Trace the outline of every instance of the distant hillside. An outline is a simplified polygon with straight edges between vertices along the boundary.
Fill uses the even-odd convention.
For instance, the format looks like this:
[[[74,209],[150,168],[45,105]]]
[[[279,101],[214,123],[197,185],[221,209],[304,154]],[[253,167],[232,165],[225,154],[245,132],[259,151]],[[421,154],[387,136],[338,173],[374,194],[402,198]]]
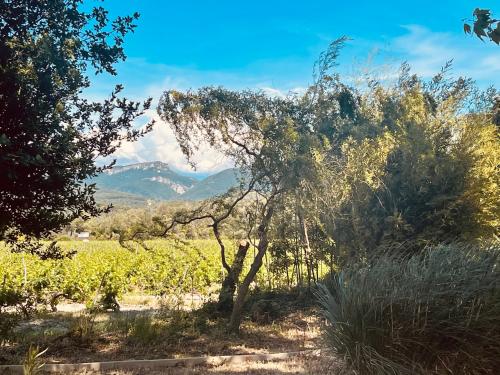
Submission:
[[[146,205],[148,200],[147,198],[141,196],[114,190],[110,190],[98,188],[95,195],[96,202],[109,204],[112,203],[116,207],[137,207]]]
[[[134,206],[146,204],[147,200],[163,200],[167,201],[194,200],[201,200],[225,193],[230,188],[238,184],[238,169],[229,169],[225,170],[199,181],[191,177],[181,175],[169,168],[168,164],[162,162],[135,163],[127,166],[118,166],[95,177],[90,182],[95,183],[97,188],[96,198],[99,203],[112,203],[116,205],[125,205]]]
[[[141,163],[124,166],[117,166],[112,169],[101,174],[91,181],[95,182],[98,188],[123,192],[140,196],[151,199],[164,200],[171,200],[175,199],[193,186],[197,182],[194,178],[183,176],[171,170],[167,164],[160,162],[151,162],[147,163]]]
[[[240,177],[239,171],[233,168],[224,170],[216,174],[207,177],[201,181],[199,181],[183,195],[183,200],[202,200],[227,192],[230,188],[239,184],[238,178]]]

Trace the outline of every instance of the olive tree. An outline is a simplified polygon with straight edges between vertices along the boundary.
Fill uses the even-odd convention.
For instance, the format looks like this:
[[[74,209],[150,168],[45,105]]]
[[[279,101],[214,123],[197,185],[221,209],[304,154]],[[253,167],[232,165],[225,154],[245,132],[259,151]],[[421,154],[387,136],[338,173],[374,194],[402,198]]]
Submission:
[[[218,198],[191,215],[174,218],[166,230],[177,224],[181,224],[200,219],[211,219],[215,235],[219,239],[218,224],[246,197],[252,195],[260,197],[259,212],[255,217],[256,253],[250,268],[238,286],[236,298],[232,307],[229,329],[236,332],[239,328],[243,305],[251,284],[260,268],[270,243],[270,228],[281,198],[286,194],[297,193],[301,188],[313,186],[323,166],[322,153],[329,143],[325,133],[335,133],[335,127],[351,116],[351,98],[346,87],[339,85],[336,77],[328,75],[334,66],[339,51],[345,40],[341,38],[331,44],[328,50],[320,56],[315,69],[314,82],[306,93],[281,97],[271,97],[262,92],[246,91],[231,91],[223,88],[211,87],[202,88],[196,91],[181,92],[172,90],[164,93],[159,102],[158,111],[161,118],[170,125],[184,154],[191,161],[201,142],[207,143],[224,154],[241,170],[245,180],[240,188]],[[224,264],[224,246],[220,240],[223,263]],[[222,210],[223,214],[213,214]]]

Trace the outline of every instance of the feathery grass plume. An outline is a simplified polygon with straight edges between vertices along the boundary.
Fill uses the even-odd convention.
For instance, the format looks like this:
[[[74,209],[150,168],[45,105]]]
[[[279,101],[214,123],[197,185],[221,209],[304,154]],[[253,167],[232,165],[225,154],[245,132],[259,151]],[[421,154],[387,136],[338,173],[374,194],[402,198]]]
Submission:
[[[353,265],[334,277],[319,288],[318,297],[326,320],[325,337],[329,346],[348,363],[352,370],[364,374],[495,374],[500,362],[500,244],[493,244],[485,248],[455,243],[426,249],[424,253],[404,258],[392,255],[383,255],[369,263]]]

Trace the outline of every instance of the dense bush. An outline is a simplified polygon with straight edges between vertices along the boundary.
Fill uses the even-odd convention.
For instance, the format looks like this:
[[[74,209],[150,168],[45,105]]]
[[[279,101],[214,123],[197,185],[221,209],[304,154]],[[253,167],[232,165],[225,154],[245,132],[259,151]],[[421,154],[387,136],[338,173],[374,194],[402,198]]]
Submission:
[[[424,254],[405,259],[382,256],[370,264],[358,265],[345,270],[319,289],[319,297],[327,323],[326,338],[328,343],[358,374],[496,374],[500,363],[500,248],[498,244],[482,249],[471,246],[453,244],[427,249]]]
[[[328,161],[329,169],[325,174],[330,182],[324,185],[321,199],[327,200],[321,220],[327,233],[335,242],[336,256],[347,262],[367,256],[389,246],[405,243],[405,253],[419,253],[424,247],[457,241],[465,242],[498,238],[500,225],[500,174],[498,169],[500,158],[500,128],[494,124],[492,110],[497,92],[494,88],[480,93],[471,80],[461,78],[455,79],[446,73],[447,67],[429,83],[411,74],[408,67],[404,67],[396,85],[376,85],[359,97],[358,115],[353,121],[342,124],[345,137],[336,142]]]

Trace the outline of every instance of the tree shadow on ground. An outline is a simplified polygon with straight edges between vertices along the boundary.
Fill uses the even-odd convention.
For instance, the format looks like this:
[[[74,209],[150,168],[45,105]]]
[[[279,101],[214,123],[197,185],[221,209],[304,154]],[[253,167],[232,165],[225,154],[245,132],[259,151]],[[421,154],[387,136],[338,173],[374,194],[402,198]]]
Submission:
[[[39,328],[35,329],[32,321],[17,332],[17,335],[8,347],[0,348],[0,362],[4,364],[20,364],[30,344],[34,344],[44,349],[49,348],[43,361],[65,363],[137,359],[153,359],[162,358],[286,352],[297,351],[319,347],[319,325],[314,308],[308,307],[294,294],[255,294],[250,296],[240,334],[234,335],[227,334],[227,319],[207,312],[206,308],[193,311],[171,310],[112,312],[102,312],[94,316],[86,314],[64,314],[52,313],[40,318],[37,323]],[[279,305],[279,315],[266,315],[266,307]],[[267,301],[255,317],[251,307],[260,301]]]

